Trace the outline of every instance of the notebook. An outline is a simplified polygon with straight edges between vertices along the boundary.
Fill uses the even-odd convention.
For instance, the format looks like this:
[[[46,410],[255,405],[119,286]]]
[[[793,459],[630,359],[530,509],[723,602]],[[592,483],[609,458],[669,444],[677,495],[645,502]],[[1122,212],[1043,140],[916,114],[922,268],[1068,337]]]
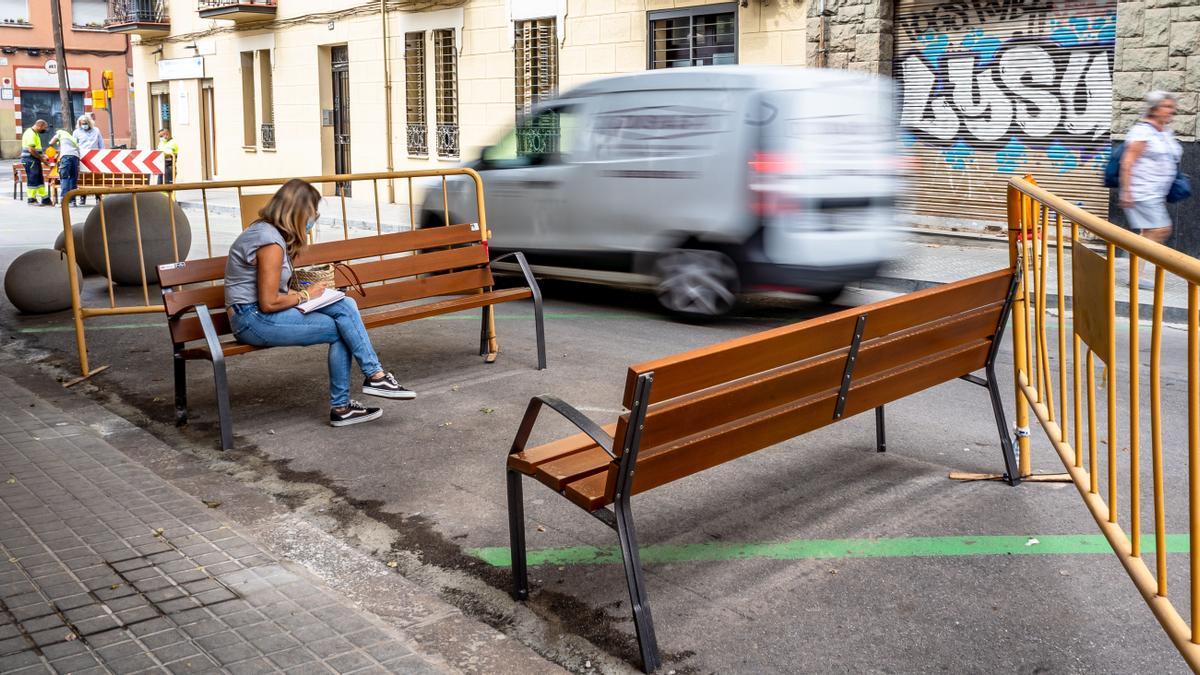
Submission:
[[[296,307],[301,313],[306,314],[334,303],[345,297],[345,292],[336,289],[326,288],[322,295],[300,304]]]

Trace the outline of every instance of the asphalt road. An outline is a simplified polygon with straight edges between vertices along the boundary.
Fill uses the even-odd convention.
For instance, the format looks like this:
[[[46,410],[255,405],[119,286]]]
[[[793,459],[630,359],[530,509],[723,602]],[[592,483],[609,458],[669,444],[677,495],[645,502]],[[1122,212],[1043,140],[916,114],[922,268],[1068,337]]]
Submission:
[[[873,419],[865,414],[635,498],[637,533],[648,550],[647,585],[667,672],[1186,672],[1186,668],[1112,554],[1095,550],[1095,524],[1071,485],[948,481],[948,471],[996,472],[1003,469],[991,412],[984,390],[954,381],[888,406],[888,453],[875,453]],[[529,397],[542,393],[558,394],[604,424],[616,418],[627,365],[830,311],[803,299],[747,303],[731,319],[707,325],[683,325],[661,315],[646,295],[564,284],[546,285],[549,370],[536,371],[531,306],[518,304],[499,309],[500,360],[487,366],[475,354],[478,314],[446,317],[378,330],[371,335],[383,362],[420,396],[413,402],[386,402],[383,421],[345,429],[328,428],[324,349],[277,349],[231,360],[230,375],[238,452],[218,455],[210,372],[193,363],[188,378],[193,423],[181,431],[173,428],[170,346],[159,316],[134,316],[89,322],[92,363],[111,367],[91,382],[92,395],[179,448],[264,488],[318,524],[384,559],[454,604],[573,669],[618,671],[638,662],[621,567],[609,561],[616,537],[594,519],[539,485],[526,483],[530,549],[550,562],[532,568],[533,595],[526,610],[507,599],[508,571],[485,561],[490,550],[508,545],[503,460]],[[1186,487],[1185,333],[1171,328],[1164,337],[1169,533],[1185,532]],[[68,315],[23,316],[0,304],[0,326],[9,349],[66,378],[76,366]],[[0,266],[26,247],[57,235],[58,211],[32,209],[0,199]],[[946,537],[915,553],[901,545],[887,555],[847,556],[841,552],[927,537]],[[1186,617],[1186,554],[1171,554],[1171,594]],[[1062,467],[1035,427],[1034,467],[1039,472],[1060,472]],[[997,554],[973,554],[970,546],[1005,534],[1018,543]],[[535,432],[535,441],[567,432],[567,426],[548,418]],[[562,656],[583,644],[597,655],[587,666]],[[830,554],[811,554],[814,540],[848,540]],[[1122,478],[1122,515],[1128,512],[1127,478]],[[1049,553],[1052,535],[1071,535]],[[1149,449],[1143,452],[1143,475],[1149,477]],[[1006,346],[1000,363],[1012,363]]]

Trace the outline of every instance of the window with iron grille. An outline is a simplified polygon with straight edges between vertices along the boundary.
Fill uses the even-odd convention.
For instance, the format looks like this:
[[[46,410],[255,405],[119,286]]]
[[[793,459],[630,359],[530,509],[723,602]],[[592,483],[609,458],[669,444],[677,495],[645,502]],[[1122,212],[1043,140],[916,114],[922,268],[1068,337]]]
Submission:
[[[437,151],[438,157],[449,158],[459,157],[459,135],[457,89],[457,51],[453,29],[440,29],[433,32],[435,55],[435,79]]]
[[[275,143],[273,101],[273,67],[271,50],[257,50],[257,58],[259,74],[260,110],[260,136],[262,148],[275,149]]]
[[[736,2],[649,13],[650,46],[648,68],[653,69],[709,65],[735,64],[737,60],[737,28],[736,23],[737,9]]]
[[[556,39],[556,18],[545,18],[515,22],[515,62],[517,137],[517,150],[521,155],[552,153],[558,142],[558,127],[555,115],[540,115],[532,119],[529,115],[537,103],[556,94],[558,82],[558,47]]]
[[[410,156],[425,157],[428,153],[428,138],[426,100],[425,59],[425,32],[410,32],[405,34],[406,121],[407,151]]]

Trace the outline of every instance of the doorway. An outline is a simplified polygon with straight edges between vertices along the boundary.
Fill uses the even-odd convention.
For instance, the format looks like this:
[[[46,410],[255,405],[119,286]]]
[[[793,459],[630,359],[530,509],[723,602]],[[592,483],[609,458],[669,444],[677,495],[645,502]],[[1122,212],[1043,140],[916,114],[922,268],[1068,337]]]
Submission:
[[[332,79],[334,151],[334,169],[337,174],[351,173],[349,94],[349,71],[348,46],[333,46],[330,51]],[[351,184],[346,182],[336,184],[336,194],[343,196],[351,196]]]
[[[49,127],[41,134],[44,145],[54,138],[55,133],[59,128],[71,131],[74,127],[74,119],[62,120],[63,111],[59,91],[41,91],[24,89],[20,91],[21,117],[23,123],[32,126],[33,122],[39,119],[45,120]],[[83,98],[81,93],[71,91],[70,95],[72,108],[76,116],[83,114]]]
[[[212,80],[202,80],[201,88],[202,156],[202,172],[205,180],[212,180],[218,173],[216,140],[215,135],[215,106]]]
[[[171,126],[171,113],[169,89],[169,82],[155,82],[149,84],[150,141],[152,147],[158,143],[157,135],[160,130]]]

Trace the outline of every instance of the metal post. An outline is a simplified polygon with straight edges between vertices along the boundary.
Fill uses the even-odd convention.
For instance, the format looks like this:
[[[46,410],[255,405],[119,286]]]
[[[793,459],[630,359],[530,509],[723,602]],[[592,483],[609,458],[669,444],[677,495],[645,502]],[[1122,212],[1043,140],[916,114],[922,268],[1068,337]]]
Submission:
[[[510,532],[510,552],[513,581],[513,597],[517,600],[528,600],[528,587],[526,545],[523,508],[522,477],[520,473],[509,469],[507,475],[508,509]]]
[[[886,442],[885,423],[884,406],[880,406],[875,408],[877,447],[877,452],[881,453],[886,451]]]
[[[1012,332],[1014,359],[1015,399],[1016,410],[1015,415],[1018,430],[1026,430],[1029,425],[1029,407],[1020,390],[1020,381],[1023,365],[1027,363],[1026,323],[1028,310],[1024,300],[1024,277],[1022,273],[1026,262],[1018,250],[1021,227],[1022,195],[1016,188],[1009,186],[1008,191],[1008,232],[1010,265],[1020,277],[1017,281],[1017,287],[1012,305]],[[1018,443],[1020,462],[1018,477],[1023,477],[1031,474],[1030,441],[1026,434],[1018,434]]]
[[[55,45],[55,58],[57,65],[57,73],[62,110],[62,124],[58,127],[69,131],[73,128],[74,112],[71,100],[67,65],[63,34],[61,4],[61,0],[52,0],[51,4],[52,26],[53,37]]]

